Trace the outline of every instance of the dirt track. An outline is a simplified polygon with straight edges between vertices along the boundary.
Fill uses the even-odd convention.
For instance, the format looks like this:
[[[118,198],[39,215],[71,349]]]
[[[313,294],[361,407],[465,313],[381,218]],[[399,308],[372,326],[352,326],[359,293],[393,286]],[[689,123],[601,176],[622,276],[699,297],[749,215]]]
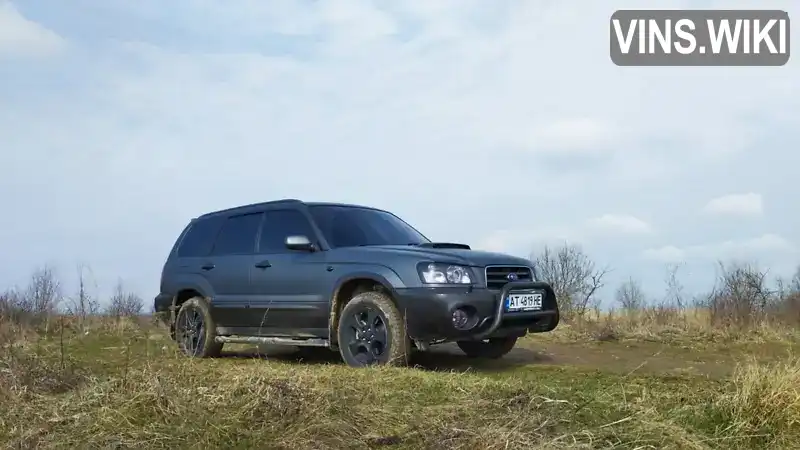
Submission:
[[[657,343],[592,342],[580,343],[537,342],[533,339],[526,339],[501,360],[484,361],[467,358],[453,343],[434,347],[430,352],[416,352],[411,363],[424,369],[433,370],[456,370],[503,371],[530,365],[569,366],[580,369],[605,371],[625,374],[638,372],[672,375],[688,374],[718,378],[730,374],[737,362],[745,359],[748,352],[741,350],[721,349],[697,349]],[[270,347],[261,349],[266,353],[265,358],[309,364],[328,363],[341,364],[338,354],[320,349],[298,349],[291,347]],[[776,359],[785,354],[786,348],[761,348],[760,359]],[[256,347],[247,349],[226,351],[227,355],[235,357],[249,357],[260,356]]]

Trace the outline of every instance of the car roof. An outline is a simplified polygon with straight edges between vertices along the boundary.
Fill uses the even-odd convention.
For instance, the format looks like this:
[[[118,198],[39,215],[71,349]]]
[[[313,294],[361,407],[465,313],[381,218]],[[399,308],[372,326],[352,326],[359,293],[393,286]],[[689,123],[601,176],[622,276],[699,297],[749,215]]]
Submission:
[[[208,218],[213,216],[226,215],[237,213],[257,212],[267,207],[284,204],[291,205],[320,206],[326,206],[345,207],[369,209],[386,212],[386,211],[376,208],[362,205],[330,202],[306,202],[296,199],[281,199],[278,200],[248,204],[210,212],[198,216],[195,220],[203,218]]]

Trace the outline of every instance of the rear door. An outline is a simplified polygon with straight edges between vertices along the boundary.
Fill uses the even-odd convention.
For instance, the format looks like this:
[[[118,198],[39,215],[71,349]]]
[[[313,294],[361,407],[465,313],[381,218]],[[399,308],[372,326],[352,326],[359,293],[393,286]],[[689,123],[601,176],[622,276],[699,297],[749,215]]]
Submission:
[[[287,249],[285,242],[286,236],[307,236],[319,249],[319,240],[308,218],[301,209],[267,209],[264,218],[257,253],[252,260],[251,271],[252,300],[251,304],[253,324],[265,333],[281,335],[326,337],[329,306],[329,297],[336,274],[327,269],[325,252],[318,251],[312,252]]]
[[[209,256],[200,260],[199,270],[212,286],[215,293],[212,303],[212,314],[219,327],[240,327],[247,326],[248,317],[250,281],[250,269],[255,251],[257,234],[262,220],[262,213],[255,213],[231,216],[226,219],[217,235]]]
[[[208,258],[216,236],[224,217],[212,217],[192,219],[177,241],[173,250],[165,263],[162,274],[160,292],[156,300],[159,304],[159,309],[165,312],[171,304],[173,298],[181,289],[194,289],[210,296],[214,294],[213,290],[200,267],[204,261]]]

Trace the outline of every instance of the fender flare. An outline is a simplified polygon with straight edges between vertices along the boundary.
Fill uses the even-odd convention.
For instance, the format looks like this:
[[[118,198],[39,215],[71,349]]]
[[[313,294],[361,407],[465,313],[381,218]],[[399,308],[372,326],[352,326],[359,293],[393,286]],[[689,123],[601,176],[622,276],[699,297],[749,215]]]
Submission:
[[[339,293],[342,287],[348,282],[359,279],[372,281],[386,288],[393,297],[397,288],[403,288],[406,286],[397,273],[390,268],[385,266],[377,266],[380,270],[360,270],[346,273],[335,281],[333,290],[330,295],[330,306],[328,324],[328,337],[333,349],[336,343],[336,339],[338,320],[339,306],[340,302],[339,297]]]

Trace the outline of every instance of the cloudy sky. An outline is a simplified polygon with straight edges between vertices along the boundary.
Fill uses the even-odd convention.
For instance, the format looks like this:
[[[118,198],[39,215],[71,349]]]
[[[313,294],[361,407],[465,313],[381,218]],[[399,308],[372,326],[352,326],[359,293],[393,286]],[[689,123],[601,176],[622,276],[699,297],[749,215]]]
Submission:
[[[611,266],[610,287],[632,275],[654,294],[661,292],[665,262],[685,261],[683,280],[692,291],[707,287],[717,258],[754,260],[775,274],[790,274],[800,259],[800,189],[794,179],[800,159],[800,60],[793,58],[782,68],[627,68],[614,66],[608,55],[609,18],[616,8],[655,7],[655,2],[515,0],[314,1],[128,0],[0,0],[0,215],[0,285],[21,284],[38,264],[54,265],[69,290],[78,261],[92,265],[99,292],[108,292],[119,277],[148,300],[157,292],[160,269],[173,240],[190,218],[209,210],[284,197],[368,204],[392,210],[435,240],[457,241],[523,256],[547,243],[579,242],[599,264]],[[799,18],[800,8],[792,1],[669,1],[666,7],[775,7]]]

